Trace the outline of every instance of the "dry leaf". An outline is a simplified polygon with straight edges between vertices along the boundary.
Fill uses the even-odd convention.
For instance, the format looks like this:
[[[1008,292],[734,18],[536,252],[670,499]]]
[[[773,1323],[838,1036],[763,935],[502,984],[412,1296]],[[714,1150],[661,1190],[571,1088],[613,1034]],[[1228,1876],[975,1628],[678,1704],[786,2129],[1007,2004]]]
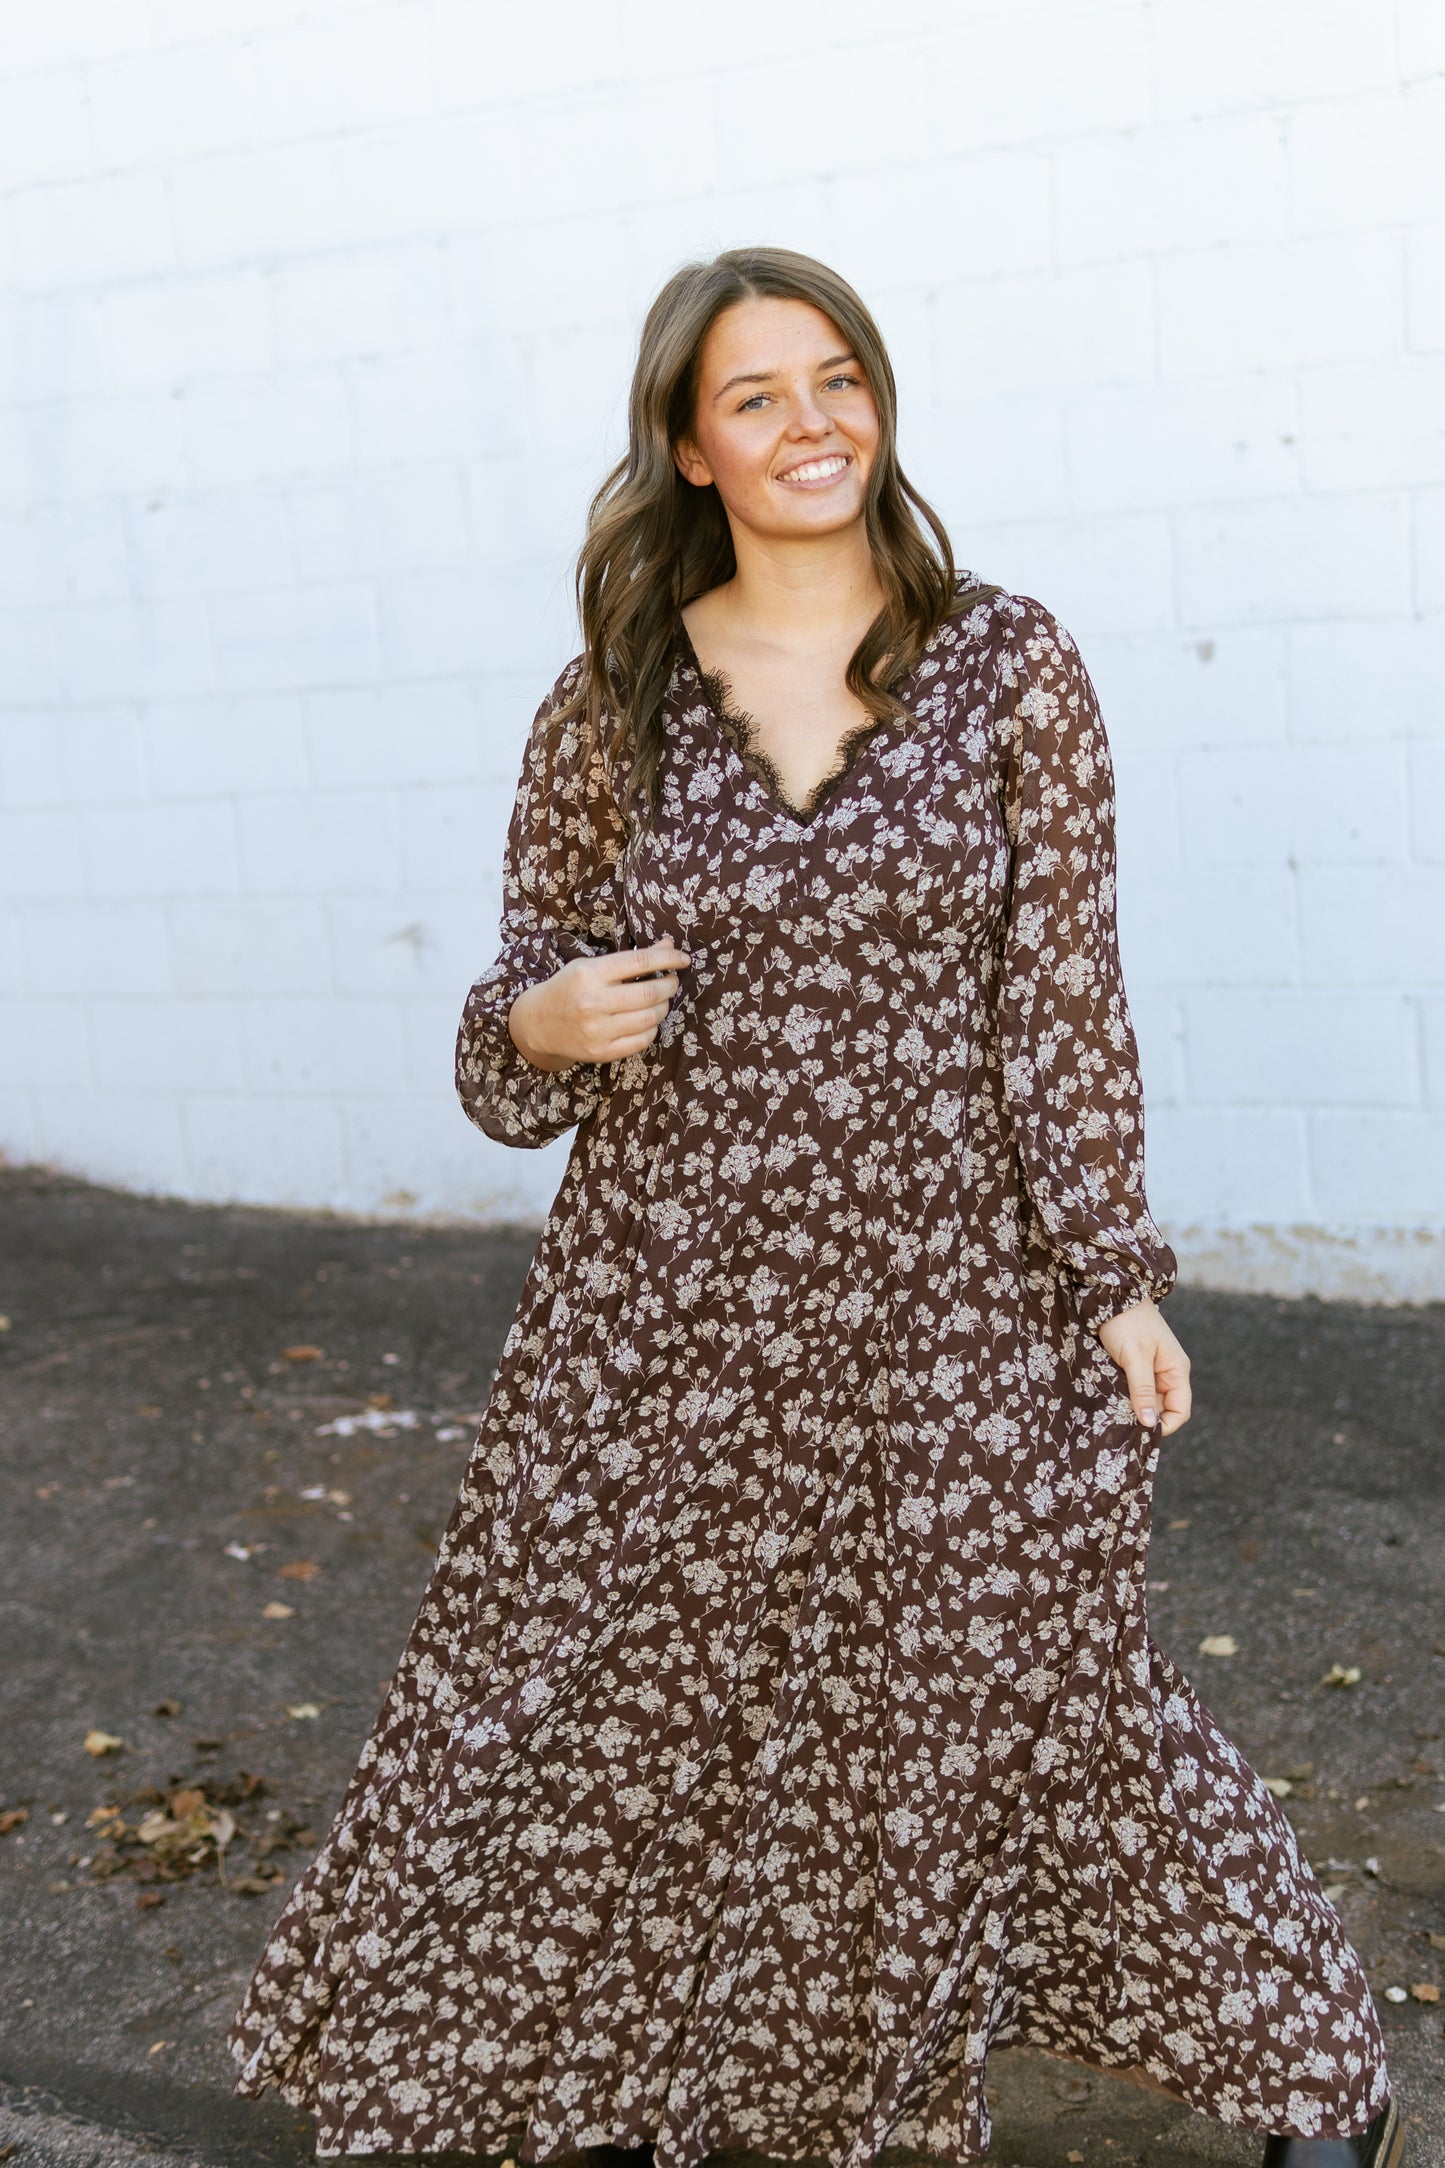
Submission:
[[[0,1315],[0,1332],[7,1332],[12,1329],[12,1319],[7,1315]]]
[[[1212,1657],[1232,1657],[1238,1653],[1238,1645],[1233,1636],[1226,1634],[1204,1636],[1199,1645],[1199,1654]]]
[[[1264,1785],[1275,1797],[1282,1799],[1289,1797],[1294,1789],[1294,1784],[1290,1779],[1283,1777],[1266,1777],[1261,1778]]]
[[[26,1806],[0,1811],[0,1836],[8,1834],[29,1820],[29,1810]]]
[[[307,1702],[287,1706],[288,1716],[295,1720],[307,1720],[319,1718],[321,1711],[318,1704]]]
[[[104,1804],[96,1807],[87,1814],[85,1827],[90,1828],[97,1828],[106,1823],[114,1823],[120,1816],[120,1809],[117,1805]]]
[[[156,1717],[172,1718],[182,1713],[182,1705],[179,1700],[169,1696],[154,1706],[153,1713]]]
[[[165,2040],[161,2040],[154,2043],[148,2051],[149,2055],[153,2056],[175,2043],[171,2041]]]
[[[122,1738],[99,1729],[93,1729],[86,1734],[83,1742],[84,1750],[92,1756],[98,1758],[121,1750],[125,1743]]]
[[[1171,1531],[1187,1529],[1193,1524],[1189,1518],[1171,1519],[1167,1525]]]
[[[1429,1931],[1426,1936],[1430,1946],[1437,1950],[1445,1950],[1445,1934]]]
[[[284,1358],[289,1362],[299,1364],[323,1359],[324,1351],[320,1346],[305,1343],[289,1346],[283,1349]]]
[[[302,1581],[308,1581],[316,1577],[321,1571],[320,1565],[314,1560],[304,1558],[289,1562],[278,1569],[279,1577]]]
[[[145,1911],[163,1906],[166,1901],[164,1891],[143,1891],[138,1895],[135,1908],[139,1911]]]
[[[180,1821],[206,1808],[205,1792],[196,1788],[183,1788],[171,1793],[169,1801],[170,1811]]]
[[[1432,1983],[1418,1983],[1411,1985],[1410,1996],[1420,2003],[1433,2004],[1440,2001],[1440,1988]]]
[[[1075,2149],[1069,2151],[1066,2155],[1066,2160],[1077,2168],[1077,2164],[1083,2163],[1085,2157],[1082,2152]]]
[[[292,1618],[295,1614],[294,1607],[275,1601],[267,1603],[263,1608],[262,1617],[268,1620],[282,1620]]]
[[[1356,1685],[1360,1680],[1362,1675],[1360,1667],[1356,1666],[1347,1667],[1335,1662],[1324,1676],[1321,1683],[1329,1687],[1346,1688]]]

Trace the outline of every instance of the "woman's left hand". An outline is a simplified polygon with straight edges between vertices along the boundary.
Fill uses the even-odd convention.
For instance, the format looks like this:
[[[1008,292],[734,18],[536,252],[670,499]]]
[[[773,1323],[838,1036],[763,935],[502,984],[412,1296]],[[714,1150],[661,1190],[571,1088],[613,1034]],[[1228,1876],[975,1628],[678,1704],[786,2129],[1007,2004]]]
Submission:
[[[1148,1428],[1158,1422],[1161,1435],[1170,1435],[1189,1420],[1191,1411],[1190,1360],[1152,1299],[1146,1298],[1103,1322],[1097,1336],[1111,1357],[1124,1369],[1129,1399],[1137,1419]]]

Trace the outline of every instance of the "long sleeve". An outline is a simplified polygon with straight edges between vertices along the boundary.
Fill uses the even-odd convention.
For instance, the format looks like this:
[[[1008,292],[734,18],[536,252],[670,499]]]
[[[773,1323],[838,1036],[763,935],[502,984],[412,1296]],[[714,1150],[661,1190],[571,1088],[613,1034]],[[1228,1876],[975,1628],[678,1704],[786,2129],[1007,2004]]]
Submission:
[[[1136,1045],[1117,947],[1115,809],[1112,761],[1094,689],[1072,638],[1041,605],[1021,597],[1002,659],[1003,799],[1013,857],[999,1002],[1005,1087],[1027,1190],[1088,1330],[1148,1295],[1160,1300],[1175,1284],[1178,1262],[1148,1210],[1144,1182],[1143,1096]]]
[[[626,830],[608,781],[601,748],[586,745],[577,719],[559,724],[555,718],[575,682],[578,664],[570,663],[540,707],[531,727],[503,855],[500,952],[468,994],[458,1033],[455,1068],[458,1093],[468,1117],[491,1138],[517,1148],[539,1148],[592,1114],[611,1084],[613,1065],[578,1062],[558,1071],[545,1071],[525,1059],[509,1035],[507,1015],[520,992],[549,978],[571,959],[629,946],[618,868]]]

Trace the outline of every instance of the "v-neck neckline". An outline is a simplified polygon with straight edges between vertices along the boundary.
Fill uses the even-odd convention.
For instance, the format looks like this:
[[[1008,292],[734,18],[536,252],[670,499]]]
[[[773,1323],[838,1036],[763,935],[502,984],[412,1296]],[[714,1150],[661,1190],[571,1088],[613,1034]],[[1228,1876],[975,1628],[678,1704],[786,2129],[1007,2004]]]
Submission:
[[[759,791],[776,813],[804,832],[812,830],[842,785],[849,779],[876,738],[900,718],[893,716],[866,718],[850,728],[839,741],[833,765],[814,788],[807,805],[800,807],[785,794],[776,764],[757,742],[755,718],[732,706],[731,686],[724,673],[703,668],[679,609],[676,620],[678,641],[684,660],[694,676],[716,726]]]

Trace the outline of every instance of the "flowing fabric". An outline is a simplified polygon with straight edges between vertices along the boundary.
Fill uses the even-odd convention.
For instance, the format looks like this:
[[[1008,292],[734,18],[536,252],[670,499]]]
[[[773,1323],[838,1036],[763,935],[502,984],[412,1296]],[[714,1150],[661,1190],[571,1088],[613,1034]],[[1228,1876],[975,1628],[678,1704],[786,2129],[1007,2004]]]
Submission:
[[[1138,1423],[1096,1327],[1143,1296],[1166,1297],[1177,1266],[1145,1202],[1141,1079],[1116,946],[1113,773],[1093,688],[1070,635],[1030,597],[966,592],[900,690],[905,714],[851,734],[835,774],[800,808],[679,632],[667,703],[660,819],[631,831],[606,753],[560,711],[578,670],[569,665],[533,723],[506,845],[500,954],[468,996],[457,1051],[463,1105],[489,1137],[528,1148],[577,1128],[415,1627],[333,1828],[275,1925],[232,2031],[242,2094],[272,2086],[317,2116],[318,2154],[465,2150],[547,2161],[590,2144],[656,2141],[659,2168],[735,2148],[856,2168],[897,2143],[962,2163],[989,2143],[984,2066],[991,2046],[1026,2041],[1103,2068],[1140,2069],[1208,2115],[1257,2130],[1333,2136],[1361,2131],[1388,2095],[1380,2028],[1364,1974],[1277,1804],[1146,1632],[1144,1574],[1158,1436]],[[667,937],[693,957],[655,1042],[624,1061],[542,1072],[509,1039],[512,1001],[571,959]]]

